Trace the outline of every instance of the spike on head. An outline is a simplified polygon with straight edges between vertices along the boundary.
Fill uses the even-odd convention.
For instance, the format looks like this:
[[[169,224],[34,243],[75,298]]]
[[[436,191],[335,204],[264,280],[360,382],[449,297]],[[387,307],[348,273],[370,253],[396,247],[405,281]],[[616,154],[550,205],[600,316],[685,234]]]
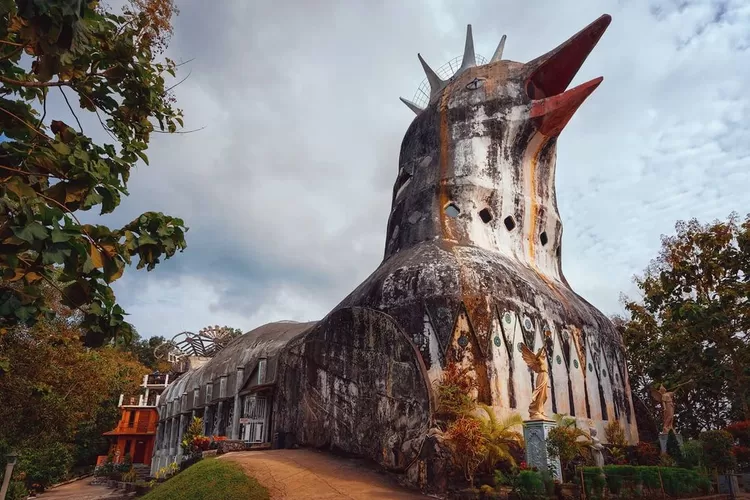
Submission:
[[[399,97],[400,100],[416,114],[418,115],[423,109],[413,102],[401,97]]]
[[[507,35],[503,35],[495,51],[491,60],[490,59],[490,63],[493,63],[502,60],[502,57],[506,40]]]
[[[476,66],[476,61],[471,24],[467,24],[467,29],[465,47],[461,66],[455,74],[459,74],[469,68]]]
[[[445,83],[432,69],[424,60],[420,54],[417,55],[425,73],[431,88],[431,98],[435,96],[445,85]]]

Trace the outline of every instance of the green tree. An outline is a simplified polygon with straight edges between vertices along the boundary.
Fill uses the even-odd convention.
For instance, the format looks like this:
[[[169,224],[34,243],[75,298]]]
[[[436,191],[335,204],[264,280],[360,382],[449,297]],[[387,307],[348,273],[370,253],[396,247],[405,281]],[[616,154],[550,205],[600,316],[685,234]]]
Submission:
[[[736,465],[736,460],[732,452],[733,438],[729,432],[722,430],[714,430],[701,433],[700,440],[702,442],[703,458],[706,467],[715,472],[722,473],[733,470]]]
[[[655,414],[655,404],[649,394],[650,387],[657,382],[671,388],[692,378],[693,382],[676,392],[675,422],[682,433],[696,438],[702,430],[724,427],[727,422],[750,418],[750,303],[747,299],[750,294],[750,215],[743,220],[733,213],[728,220],[702,224],[695,220],[676,223],[676,235],[662,237],[661,251],[641,276],[635,279],[641,293],[640,301],[624,299],[630,318],[619,325],[628,353],[631,388]]]
[[[0,144],[0,334],[15,325],[27,325],[52,312],[41,291],[40,283],[59,283],[65,305],[81,310],[86,345],[98,346],[117,336],[127,338],[133,333],[109,286],[137,256],[137,267],[151,270],[162,260],[186,248],[183,220],[155,212],[147,212],[120,228],[81,223],[75,213],[98,208],[101,214],[112,213],[128,193],[127,184],[132,169],[139,160],[149,164],[145,153],[153,132],[176,132],[183,120],[164,77],[175,74],[176,63],[160,56],[172,32],[173,0],[131,0],[119,15],[89,0],[0,0],[0,128],[5,136]],[[85,133],[76,113],[92,113],[112,140],[99,144]],[[48,99],[58,98],[76,119],[76,128],[48,114]]]
[[[122,348],[131,352],[140,363],[154,371],[160,371],[164,372],[169,370],[169,363],[162,360],[157,359],[155,355],[155,349],[165,342],[165,338],[161,336],[154,336],[147,339],[142,339],[137,332],[134,332],[133,337],[130,344]]]
[[[667,440],[667,453],[678,465],[683,459],[682,451],[675,433],[674,430],[670,429]]]
[[[100,434],[113,428],[119,417],[117,402],[120,393],[136,393],[141,378],[148,370],[133,359],[131,354],[111,346],[94,349],[86,348],[81,341],[80,315],[61,305],[58,291],[50,285],[42,285],[42,292],[55,313],[52,319],[42,318],[31,327],[15,326],[0,338],[0,350],[9,360],[8,371],[0,377],[0,440],[6,448],[18,450],[24,459],[19,461],[19,471],[27,474],[29,487],[35,482],[42,485],[56,480],[74,463],[81,465],[93,465],[96,456],[106,452],[107,444]]]

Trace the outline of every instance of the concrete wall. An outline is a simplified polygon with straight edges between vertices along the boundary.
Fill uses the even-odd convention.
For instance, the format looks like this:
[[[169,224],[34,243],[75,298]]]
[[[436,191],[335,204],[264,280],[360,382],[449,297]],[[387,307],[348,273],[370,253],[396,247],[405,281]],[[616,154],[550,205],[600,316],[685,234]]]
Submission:
[[[403,470],[415,459],[429,428],[432,407],[431,392],[425,367],[417,349],[392,318],[380,312],[362,308],[352,308],[335,311],[308,333],[290,343],[280,358],[278,385],[273,410],[276,430],[294,433],[299,443],[343,451],[367,457],[390,469]]]

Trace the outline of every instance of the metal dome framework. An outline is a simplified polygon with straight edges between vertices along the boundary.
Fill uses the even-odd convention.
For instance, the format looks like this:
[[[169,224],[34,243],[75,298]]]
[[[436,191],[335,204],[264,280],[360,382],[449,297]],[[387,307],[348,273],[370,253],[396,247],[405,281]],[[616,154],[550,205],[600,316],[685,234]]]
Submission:
[[[438,68],[435,72],[442,80],[450,80],[462,66],[463,54],[453,58]],[[426,107],[430,103],[431,87],[428,78],[425,78],[420,84],[414,95],[412,102],[422,108]],[[477,66],[487,64],[487,60],[479,54],[475,54]]]
[[[186,331],[180,332],[156,348],[153,352],[158,359],[163,359],[173,362],[186,357],[192,356],[203,357],[212,357],[227,345],[233,338],[227,331],[217,326],[204,328],[197,333]]]

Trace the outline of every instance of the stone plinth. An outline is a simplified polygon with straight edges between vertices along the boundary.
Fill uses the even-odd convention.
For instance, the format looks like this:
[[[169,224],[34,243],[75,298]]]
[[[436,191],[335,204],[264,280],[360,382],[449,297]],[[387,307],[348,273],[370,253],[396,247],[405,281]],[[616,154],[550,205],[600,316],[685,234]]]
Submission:
[[[668,433],[659,433],[659,440],[661,451],[661,453],[667,453]],[[675,433],[680,449],[683,445],[683,439],[681,434]]]
[[[547,437],[549,433],[556,425],[554,421],[544,420],[532,420],[524,422],[524,434],[526,458],[527,465],[530,467],[536,467],[539,471],[551,470],[554,478],[562,481],[562,474],[560,460],[557,458],[550,457],[547,450]]]

